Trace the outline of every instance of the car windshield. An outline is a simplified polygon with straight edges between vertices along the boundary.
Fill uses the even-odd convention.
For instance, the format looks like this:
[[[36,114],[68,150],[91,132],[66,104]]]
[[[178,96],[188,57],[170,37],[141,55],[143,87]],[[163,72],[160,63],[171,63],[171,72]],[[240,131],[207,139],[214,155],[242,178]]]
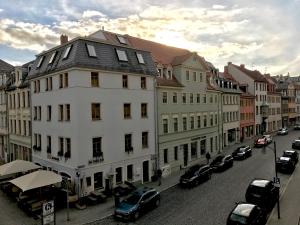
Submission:
[[[212,163],[217,163],[222,162],[222,161],[224,157],[225,156],[217,156],[213,161]]]
[[[133,194],[131,195],[123,201],[126,203],[132,205],[137,204],[141,197],[141,196],[137,194]]]
[[[240,224],[247,224],[247,218],[243,216],[236,214],[232,213],[230,217],[230,220],[236,222],[238,222]]]
[[[289,156],[287,157],[292,156],[293,156],[293,153],[289,152],[285,152],[284,151],[283,156]]]
[[[265,191],[263,187],[260,187],[252,185],[249,187],[251,193],[259,195],[263,195]]]

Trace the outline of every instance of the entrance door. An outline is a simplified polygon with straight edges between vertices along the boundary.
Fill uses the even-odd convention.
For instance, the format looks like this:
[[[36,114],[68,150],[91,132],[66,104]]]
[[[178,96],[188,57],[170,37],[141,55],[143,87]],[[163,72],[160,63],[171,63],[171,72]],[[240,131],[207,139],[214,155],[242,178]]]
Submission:
[[[184,152],[183,150],[184,156],[184,166],[187,166],[188,162],[188,144],[184,144],[183,147]]]
[[[144,161],[143,164],[143,182],[148,182],[149,180],[149,161]]]

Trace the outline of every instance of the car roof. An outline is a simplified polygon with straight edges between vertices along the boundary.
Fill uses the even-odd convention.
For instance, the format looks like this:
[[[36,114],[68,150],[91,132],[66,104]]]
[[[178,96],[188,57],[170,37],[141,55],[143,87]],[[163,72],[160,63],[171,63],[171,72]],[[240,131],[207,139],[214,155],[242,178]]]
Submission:
[[[286,157],[280,157],[280,160],[283,161],[288,161],[292,158]]]
[[[251,185],[259,187],[266,187],[269,182],[271,182],[271,181],[263,179],[256,179],[252,181],[251,184]]]
[[[146,187],[141,187],[137,189],[131,194],[135,194],[142,195],[150,191],[155,191],[155,189],[154,188]]]
[[[249,217],[249,215],[250,215],[252,211],[255,206],[255,205],[247,203],[241,203],[236,206],[236,207],[233,211],[234,214],[240,215],[245,217]]]
[[[285,150],[284,153],[295,153],[295,151],[293,150]]]

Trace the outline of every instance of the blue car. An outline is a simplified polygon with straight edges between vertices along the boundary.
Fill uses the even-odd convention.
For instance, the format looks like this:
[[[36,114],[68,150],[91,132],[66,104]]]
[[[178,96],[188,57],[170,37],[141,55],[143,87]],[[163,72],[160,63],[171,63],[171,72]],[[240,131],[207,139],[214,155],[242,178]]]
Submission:
[[[125,199],[119,203],[115,209],[114,214],[115,218],[123,219],[128,220],[134,220],[138,219],[140,215],[144,213],[150,209],[156,207],[158,207],[160,203],[160,193],[154,189],[146,187],[141,187],[143,188],[139,188],[133,192]]]

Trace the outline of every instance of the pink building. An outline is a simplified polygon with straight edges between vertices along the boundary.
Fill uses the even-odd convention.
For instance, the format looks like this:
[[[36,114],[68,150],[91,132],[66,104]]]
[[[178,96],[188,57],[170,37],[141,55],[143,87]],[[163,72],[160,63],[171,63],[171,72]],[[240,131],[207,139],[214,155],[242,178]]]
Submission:
[[[255,97],[247,92],[247,85],[240,85],[240,88],[243,92],[240,97],[240,134],[241,140],[246,139],[244,138],[249,138],[253,137],[254,133],[255,121]]]

